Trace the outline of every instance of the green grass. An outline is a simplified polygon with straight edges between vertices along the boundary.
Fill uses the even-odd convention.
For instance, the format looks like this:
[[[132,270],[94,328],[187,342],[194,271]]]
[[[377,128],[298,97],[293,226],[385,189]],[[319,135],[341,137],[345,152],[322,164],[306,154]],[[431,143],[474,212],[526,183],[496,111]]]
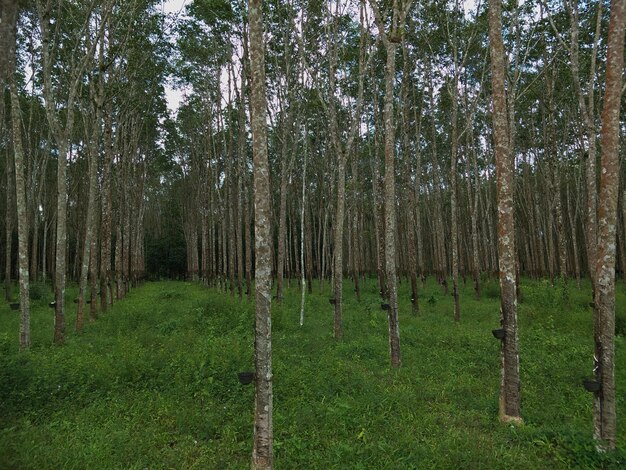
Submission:
[[[420,293],[421,316],[411,315],[407,282],[400,286],[402,368],[393,371],[389,366],[386,313],[380,309],[375,280],[366,282],[361,303],[355,300],[346,282],[343,341],[332,339],[332,313],[328,291],[307,296],[305,324],[299,328],[299,290],[288,290],[283,305],[273,304],[274,398],[275,463],[278,469],[533,468],[622,468],[626,463],[626,429],[618,421],[618,451],[610,456],[595,453],[591,432],[591,395],[583,390],[581,379],[591,373],[593,345],[589,285],[578,291],[574,285],[551,287],[546,282],[525,280],[519,314],[524,427],[516,428],[498,423],[499,345],[490,332],[499,325],[498,283],[486,282],[481,302],[474,300],[470,283],[462,287],[462,322],[452,322],[452,302],[431,279]],[[0,303],[0,468],[39,469],[249,468],[253,415],[253,387],[239,385],[236,372],[253,369],[253,304],[189,283],[149,283],[131,293],[78,336],[73,330],[74,304],[69,303],[68,339],[64,347],[51,346],[53,319],[48,293],[32,304],[33,349],[17,353],[18,315]],[[626,411],[626,343],[623,337],[616,337],[616,376],[618,392],[618,420]],[[618,316],[625,316],[626,298],[623,284],[619,285]]]

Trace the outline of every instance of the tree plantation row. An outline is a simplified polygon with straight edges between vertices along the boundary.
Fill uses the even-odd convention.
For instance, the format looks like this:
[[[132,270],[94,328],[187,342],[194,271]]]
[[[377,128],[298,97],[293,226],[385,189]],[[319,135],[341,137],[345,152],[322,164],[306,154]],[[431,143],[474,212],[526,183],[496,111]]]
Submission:
[[[616,428],[614,362],[615,276],[626,275],[626,193],[622,166],[624,130],[624,28],[626,1],[562,2],[399,0],[190,0],[178,15],[164,15],[161,3],[151,0],[69,2],[61,0],[0,0],[0,45],[6,52],[0,62],[0,140],[3,204],[2,215],[5,298],[11,302],[11,280],[20,280],[21,347],[30,347],[29,284],[53,280],[56,344],[65,341],[65,315],[76,315],[76,330],[82,330],[87,307],[93,320],[144,278],[185,277],[227,290],[233,295],[256,294],[254,468],[272,468],[271,300],[282,301],[284,284],[298,278],[304,293],[331,281],[334,338],[343,336],[342,309],[344,276],[359,299],[361,279],[375,275],[389,323],[389,348],[392,367],[401,366],[397,278],[410,282],[413,313],[419,313],[419,288],[427,275],[434,275],[445,293],[454,296],[454,321],[462,321],[459,283],[470,279],[479,300],[483,275],[499,275],[501,291],[502,378],[499,415],[504,422],[521,423],[517,313],[518,279],[522,275],[564,282],[591,278],[594,315],[594,432],[601,448],[614,449]],[[185,95],[175,114],[167,110],[166,85],[178,87]],[[64,303],[68,277],[80,285],[76,309]]]

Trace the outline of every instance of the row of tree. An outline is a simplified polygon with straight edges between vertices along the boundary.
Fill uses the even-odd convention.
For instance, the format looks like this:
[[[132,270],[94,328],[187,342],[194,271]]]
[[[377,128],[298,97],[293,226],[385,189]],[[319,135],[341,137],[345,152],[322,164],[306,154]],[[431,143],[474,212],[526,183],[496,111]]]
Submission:
[[[596,351],[594,369],[603,391],[596,394],[596,436],[614,447],[613,329],[615,267],[626,275],[626,190],[619,199],[624,171],[616,163],[623,134],[623,0],[587,2],[506,2],[501,13],[500,2],[423,1],[321,0],[255,1],[193,0],[180,17],[164,15],[153,0],[67,2],[62,0],[0,1],[0,42],[6,53],[0,64],[0,137],[2,192],[7,195],[2,215],[5,298],[11,299],[11,279],[20,279],[21,346],[30,346],[28,283],[52,277],[55,294],[55,343],[64,342],[65,326],[64,292],[68,275],[79,283],[76,329],[82,330],[86,303],[93,318],[145,277],[184,277],[251,297],[255,278],[257,320],[257,378],[258,462],[271,460],[271,349],[269,316],[272,281],[281,302],[285,283],[297,278],[312,291],[315,280],[333,282],[334,337],[341,338],[343,278],[348,274],[358,298],[362,277],[374,275],[389,306],[390,357],[393,366],[401,364],[397,299],[397,276],[405,276],[411,284],[413,311],[419,312],[419,283],[430,273],[454,296],[454,320],[461,321],[460,278],[471,278],[479,299],[482,275],[499,273],[502,287],[503,376],[501,417],[520,420],[515,285],[521,274],[563,280],[589,275],[594,286]],[[168,114],[163,87],[169,77],[187,94],[175,117]]]
[[[159,189],[161,175],[173,169],[166,163],[161,141],[161,124],[167,117],[163,86],[167,71],[166,56],[169,47],[162,33],[165,18],[157,14],[151,2],[139,1],[121,4],[115,1],[70,3],[45,0],[24,5],[8,0],[2,2],[1,39],[9,53],[4,56],[1,71],[3,96],[1,114],[4,190],[7,196],[4,211],[4,275],[5,297],[10,300],[13,269],[17,265],[20,281],[22,321],[21,346],[30,345],[29,324],[28,283],[52,277],[55,295],[55,342],[63,343],[65,332],[65,286],[68,272],[80,284],[76,328],[83,329],[85,304],[90,303],[91,317],[96,317],[98,286],[102,311],[128,291],[130,284],[137,283],[145,270],[145,219],[151,190]],[[18,243],[14,251],[16,226]]]

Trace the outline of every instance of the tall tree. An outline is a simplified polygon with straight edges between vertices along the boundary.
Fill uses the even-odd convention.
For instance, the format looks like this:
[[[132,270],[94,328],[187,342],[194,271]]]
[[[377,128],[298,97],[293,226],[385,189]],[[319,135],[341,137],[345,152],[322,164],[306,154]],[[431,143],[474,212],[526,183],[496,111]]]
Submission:
[[[521,423],[521,405],[517,321],[516,273],[515,264],[515,231],[513,214],[514,170],[514,160],[512,152],[507,112],[507,97],[505,87],[505,53],[502,37],[501,0],[489,0],[489,39],[491,62],[493,105],[492,114],[496,164],[498,219],[498,257],[501,298],[501,321],[505,334],[502,343],[501,359],[502,363],[502,377],[500,395],[500,419],[504,422]]]
[[[26,194],[25,167],[24,153],[21,133],[22,123],[20,103],[16,81],[16,27],[18,15],[18,8],[17,1],[8,0],[3,2],[1,20],[8,23],[7,28],[9,33],[7,79],[9,86],[11,109],[11,122],[13,142],[16,198],[17,209],[18,243],[18,264],[20,295],[20,347],[24,349],[29,348],[31,343],[30,332],[29,278],[29,256],[28,252],[29,236]],[[2,93],[4,96],[4,88],[1,88]]]
[[[15,196],[15,174],[13,166],[14,159],[7,147],[6,152],[6,165],[5,169],[6,179],[5,227],[5,249],[4,296],[7,301],[12,301],[12,287],[11,283],[12,271],[12,251],[14,228]],[[14,0],[1,0],[0,5],[0,46],[3,51],[9,51],[14,47],[15,37],[15,21],[9,19],[15,9]],[[10,80],[9,71],[12,54],[3,52],[0,59],[0,90],[2,94],[0,101],[0,129],[5,130],[5,94]]]
[[[600,189],[599,196],[597,259],[595,268],[596,292],[594,314],[595,363],[594,368],[596,379],[601,385],[600,391],[594,394],[594,436],[602,447],[615,450],[616,440],[616,399],[614,371],[615,293],[616,237],[617,209],[619,187],[619,166],[620,125],[619,121],[624,70],[624,39],[626,19],[626,0],[612,0],[609,25],[605,89],[603,101],[601,141],[602,148]]]
[[[81,331],[84,325],[84,308],[86,297],[87,281],[90,265],[95,264],[96,258],[92,255],[95,248],[94,239],[96,235],[96,203],[97,181],[100,141],[100,134],[102,113],[104,97],[104,79],[102,75],[105,68],[104,59],[104,48],[100,46],[97,59],[92,63],[100,72],[97,77],[90,76],[91,85],[89,90],[90,96],[90,103],[85,124],[86,137],[88,150],[88,194],[87,215],[85,219],[85,226],[79,287],[79,293],[77,311],[76,330]],[[91,305],[92,311],[95,311],[95,295],[92,281]],[[99,42],[104,43],[104,27],[98,29],[100,35]],[[103,14],[95,24],[106,21],[107,14]],[[91,279],[95,281],[94,276],[95,266],[92,266],[92,274]],[[93,123],[88,125],[87,119]]]
[[[412,2],[411,0],[404,0],[401,5],[400,0],[393,0],[389,32],[387,32],[381,12],[375,0],[370,0],[377,24],[379,35],[386,50],[387,58],[385,69],[385,87],[384,110],[385,134],[385,244],[385,258],[387,285],[389,296],[388,320],[389,326],[389,342],[391,365],[398,368],[401,363],[397,295],[396,242],[396,204],[395,181],[395,149],[396,143],[394,109],[394,86],[396,70],[395,58],[397,44],[401,42],[401,31],[404,27],[405,20]]]
[[[251,97],[250,101],[253,154],[255,216],[255,292],[256,308],[255,345],[255,417],[252,459],[252,469],[273,469],[273,438],[272,415],[273,397],[272,388],[271,311],[271,283],[272,271],[271,248],[271,222],[269,168],[267,149],[267,134],[266,111],[267,106],[265,82],[265,56],[263,10],[263,0],[250,0],[248,14],[250,39]]]

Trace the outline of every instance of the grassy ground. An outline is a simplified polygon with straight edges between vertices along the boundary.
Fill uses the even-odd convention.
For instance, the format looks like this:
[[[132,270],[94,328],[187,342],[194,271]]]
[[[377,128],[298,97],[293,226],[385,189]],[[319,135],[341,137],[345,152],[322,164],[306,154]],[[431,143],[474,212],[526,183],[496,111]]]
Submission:
[[[274,305],[274,427],[276,467],[284,469],[527,468],[623,468],[626,463],[626,429],[618,421],[618,453],[598,456],[591,439],[591,395],[583,390],[581,379],[590,374],[593,347],[589,286],[550,287],[546,282],[525,281],[519,312],[524,426],[516,429],[498,423],[499,343],[490,335],[499,318],[498,286],[492,281],[485,284],[483,301],[474,301],[470,284],[462,289],[462,322],[456,326],[452,320],[452,299],[430,280],[420,296],[422,315],[411,315],[407,284],[402,284],[400,321],[403,364],[400,370],[389,369],[386,314],[380,308],[373,279],[365,287],[362,302],[355,301],[347,284],[343,341],[332,339],[332,311],[326,291],[307,297],[305,325],[299,328],[299,290],[289,290],[282,306]],[[53,315],[45,297],[35,302],[32,313],[33,349],[17,354],[18,315],[0,303],[0,468],[31,469],[248,468],[251,450],[253,387],[239,385],[236,372],[253,368],[253,305],[191,283],[150,283],[136,290],[78,336],[73,331],[73,317],[68,324],[68,342],[62,347],[51,346]],[[616,375],[620,418],[626,413],[626,340],[616,337]],[[620,285],[618,316],[626,314],[624,287]]]

